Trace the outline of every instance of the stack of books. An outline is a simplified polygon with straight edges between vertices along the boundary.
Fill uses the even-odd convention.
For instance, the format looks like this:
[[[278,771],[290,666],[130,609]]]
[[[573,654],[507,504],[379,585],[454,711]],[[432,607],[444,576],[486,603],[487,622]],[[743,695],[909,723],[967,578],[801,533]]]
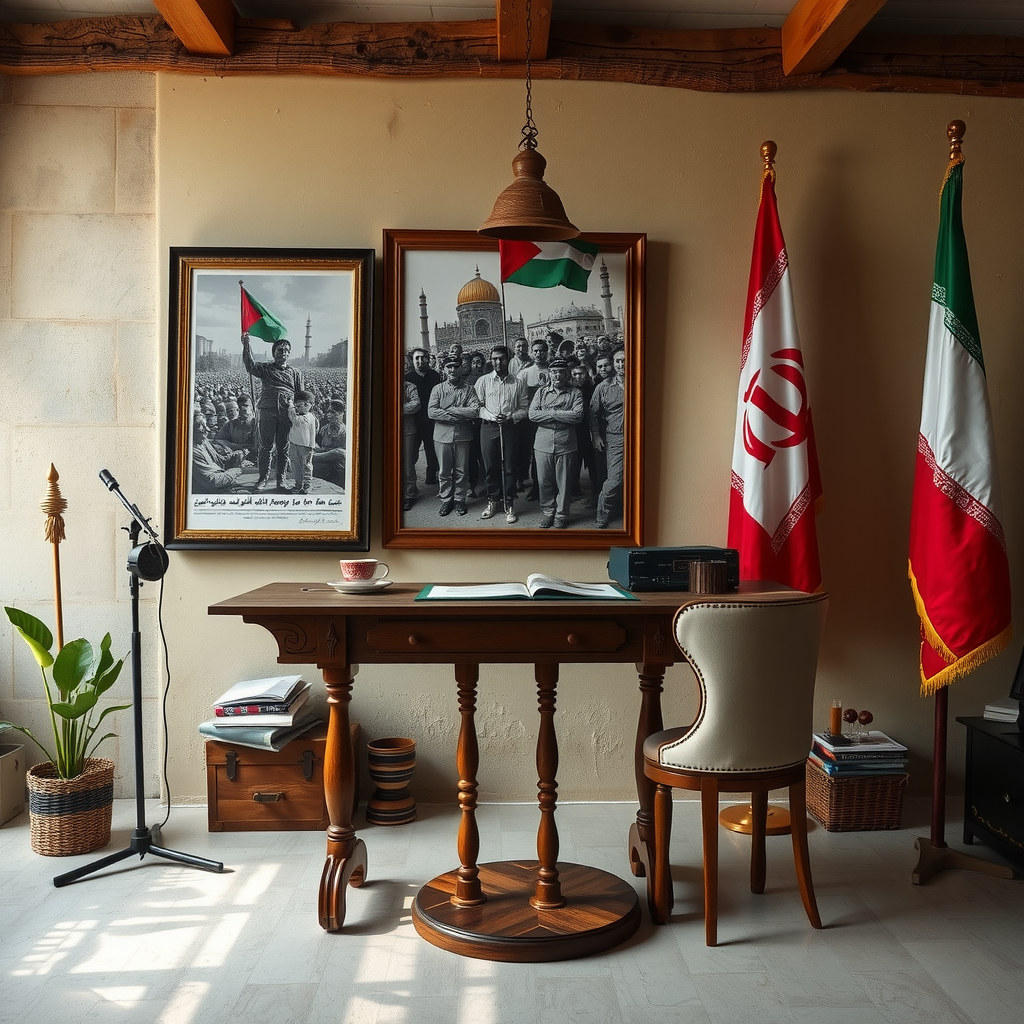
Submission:
[[[907,765],[907,747],[879,731],[865,731],[859,737],[814,733],[810,760],[830,776],[865,776],[904,773]]]
[[[214,718],[200,725],[199,732],[206,737],[225,742],[271,750],[280,750],[284,745],[320,723],[319,714],[308,705],[311,686],[296,675],[240,681],[230,688],[214,702]]]
[[[1020,712],[1020,703],[1016,698],[1006,697],[992,701],[986,704],[983,714],[984,719],[1001,722],[1016,723]]]

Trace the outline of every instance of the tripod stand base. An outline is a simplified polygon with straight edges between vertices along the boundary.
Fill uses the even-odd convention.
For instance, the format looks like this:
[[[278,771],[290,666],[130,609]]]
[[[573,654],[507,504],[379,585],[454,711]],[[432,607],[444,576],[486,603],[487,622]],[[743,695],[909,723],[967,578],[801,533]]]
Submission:
[[[53,882],[54,887],[63,887],[95,872],[135,855],[142,859],[147,853],[190,866],[219,873],[225,869],[223,863],[164,848],[154,843],[152,831],[148,828],[135,828],[128,847],[91,863],[54,877]]]
[[[918,852],[919,858],[911,877],[912,884],[919,885],[924,884],[939,872],[950,869],[966,870],[1009,879],[1014,877],[1014,870],[1007,866],[980,859],[944,846],[939,848],[921,837],[915,840],[915,848]]]

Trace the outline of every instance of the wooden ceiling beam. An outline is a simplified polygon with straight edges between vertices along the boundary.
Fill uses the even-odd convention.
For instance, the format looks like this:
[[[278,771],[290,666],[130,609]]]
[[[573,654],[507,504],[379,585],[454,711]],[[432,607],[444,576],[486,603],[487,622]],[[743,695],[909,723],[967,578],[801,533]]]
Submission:
[[[496,6],[497,41],[498,58],[500,62],[525,61],[527,49],[527,0],[495,0]],[[531,0],[531,61],[547,59],[551,24],[551,0]]]
[[[552,27],[547,59],[533,63],[533,78],[616,82],[714,92],[766,92],[820,89],[1024,97],[1024,38],[1006,37],[860,35],[826,73],[785,76],[779,30],[680,31],[573,24],[555,21]],[[522,64],[499,62],[494,20],[412,24],[329,24],[297,29],[276,23],[237,21],[234,57],[189,54],[162,18],[125,16],[37,25],[0,24],[0,73],[23,75],[115,70],[227,76],[293,74],[388,78],[522,78]]]
[[[798,0],[782,27],[782,51],[783,67],[785,75],[814,73],[826,71],[852,42],[887,0]]]
[[[234,53],[236,13],[232,0],[153,0],[155,6],[174,33],[188,51],[194,54],[228,56]]]

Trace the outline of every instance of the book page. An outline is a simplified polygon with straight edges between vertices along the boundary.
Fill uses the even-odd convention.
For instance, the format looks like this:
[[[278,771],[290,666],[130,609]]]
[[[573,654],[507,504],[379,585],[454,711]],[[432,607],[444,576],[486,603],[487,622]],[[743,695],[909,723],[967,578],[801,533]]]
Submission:
[[[527,578],[527,587],[531,596],[535,596],[539,594],[550,593],[583,598],[620,598],[624,596],[619,590],[610,584],[594,584],[570,582],[554,577],[538,573],[534,573]]]
[[[495,584],[439,585],[432,585],[428,593],[419,595],[422,599],[453,600],[485,600],[519,598],[530,598],[530,593],[522,583],[502,583]]]

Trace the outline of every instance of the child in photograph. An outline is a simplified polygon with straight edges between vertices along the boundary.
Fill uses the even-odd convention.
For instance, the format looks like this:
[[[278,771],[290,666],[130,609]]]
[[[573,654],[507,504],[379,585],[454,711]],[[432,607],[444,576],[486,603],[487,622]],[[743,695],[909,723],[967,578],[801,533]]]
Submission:
[[[293,402],[289,404],[289,414],[291,425],[288,437],[291,468],[295,483],[295,490],[300,494],[309,494],[311,485],[313,456],[318,423],[311,412],[312,394],[303,390],[296,390]]]

